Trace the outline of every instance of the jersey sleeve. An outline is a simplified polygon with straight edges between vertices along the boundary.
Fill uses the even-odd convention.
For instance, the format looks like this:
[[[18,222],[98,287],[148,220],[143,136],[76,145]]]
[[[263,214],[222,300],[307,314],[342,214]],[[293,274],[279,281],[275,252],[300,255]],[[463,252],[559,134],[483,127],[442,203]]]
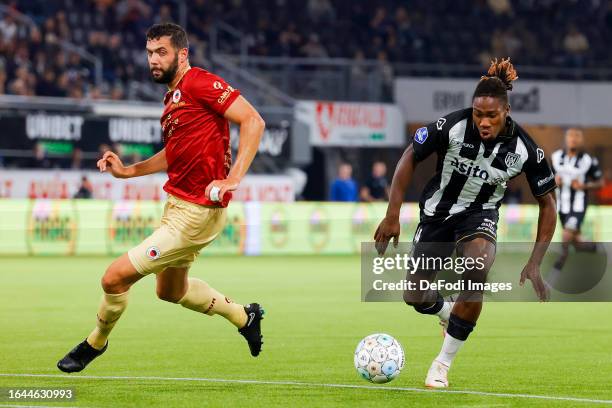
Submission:
[[[545,156],[543,149],[542,149],[533,143],[528,145],[528,158],[524,168],[525,174],[532,193],[536,197],[544,195],[556,188],[556,184],[554,174]]]
[[[222,116],[240,94],[239,90],[234,88],[219,76],[206,72],[199,74],[192,82],[190,88],[191,93],[195,101],[211,109],[218,114]]]
[[[592,156],[592,160],[591,165],[588,170],[586,174],[586,178],[593,181],[597,181],[601,179],[602,175],[602,173],[601,168],[600,168],[598,159]]]
[[[414,152],[414,156],[417,162],[423,161],[433,153],[447,148],[448,144],[447,136],[445,139],[442,128],[444,124],[441,120],[437,122],[429,124],[416,130],[415,134],[413,135],[412,144]]]

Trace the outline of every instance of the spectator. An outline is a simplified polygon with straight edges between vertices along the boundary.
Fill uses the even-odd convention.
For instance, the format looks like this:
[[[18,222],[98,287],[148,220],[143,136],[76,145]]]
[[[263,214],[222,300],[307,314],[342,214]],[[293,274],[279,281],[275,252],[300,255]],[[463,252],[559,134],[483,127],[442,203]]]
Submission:
[[[0,94],[4,94],[6,93],[5,89],[7,76],[4,67],[4,60],[0,60],[1,64],[0,65]]]
[[[330,191],[330,201],[350,202],[354,202],[358,201],[358,187],[356,182],[352,177],[352,166],[347,163],[342,163],[338,169],[338,176],[332,183]]]
[[[575,25],[571,25],[563,41],[563,45],[568,54],[568,61],[573,66],[580,66],[584,65],[585,60],[584,56],[588,51],[590,47],[589,42],[585,34],[579,31]]]
[[[329,0],[309,0],[307,5],[308,11],[310,17],[315,23],[324,22],[329,22],[335,19],[335,12]]]
[[[22,166],[26,168],[41,169],[45,169],[52,168],[53,164],[51,160],[47,155],[47,153],[43,145],[38,141],[33,148],[32,157],[28,158],[24,164],[26,165]]]
[[[73,198],[78,199],[91,199],[93,195],[93,187],[91,183],[86,176],[82,176],[80,185],[77,192],[74,194]]]
[[[509,16],[512,14],[512,8],[511,4],[509,0],[487,0],[488,5],[495,15],[500,16],[504,15]]]
[[[81,149],[77,147],[76,146],[73,150],[72,159],[70,166],[73,169],[82,169],[83,167],[82,160],[83,162],[83,153]]]
[[[387,169],[385,163],[381,161],[373,162],[371,175],[367,180],[364,186],[361,188],[360,195],[362,201],[370,202],[377,201],[387,201],[389,197],[389,185],[386,176]]]
[[[327,50],[325,48],[320,42],[318,34],[311,33],[309,37],[309,41],[301,48],[301,52],[305,57],[314,58],[323,58],[328,56]]]
[[[0,33],[4,42],[9,42],[13,41],[17,33],[17,25],[13,16],[11,12],[6,13],[0,22]]]

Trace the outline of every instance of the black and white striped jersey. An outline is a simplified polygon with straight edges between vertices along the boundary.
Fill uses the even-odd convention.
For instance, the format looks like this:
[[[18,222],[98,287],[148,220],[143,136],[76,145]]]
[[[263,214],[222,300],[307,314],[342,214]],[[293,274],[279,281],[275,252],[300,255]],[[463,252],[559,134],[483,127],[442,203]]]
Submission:
[[[578,213],[582,213],[586,211],[587,201],[587,195],[586,191],[573,189],[571,186],[573,180],[576,180],[583,184],[589,181],[596,181],[602,178],[602,173],[597,159],[585,152],[580,152],[570,157],[565,150],[557,150],[551,155],[553,169],[554,173],[561,177],[561,186],[557,192],[557,206],[558,210],[561,214]]]
[[[454,112],[416,131],[413,140],[414,155],[417,161],[422,161],[435,151],[438,156],[435,176],[426,185],[420,201],[421,215],[422,219],[431,220],[447,217],[465,212],[498,209],[505,192],[508,180],[524,172],[534,196],[541,196],[553,190],[556,186],[553,174],[542,150],[521,127],[509,118],[506,133],[487,143],[483,142],[472,119],[472,108]]]

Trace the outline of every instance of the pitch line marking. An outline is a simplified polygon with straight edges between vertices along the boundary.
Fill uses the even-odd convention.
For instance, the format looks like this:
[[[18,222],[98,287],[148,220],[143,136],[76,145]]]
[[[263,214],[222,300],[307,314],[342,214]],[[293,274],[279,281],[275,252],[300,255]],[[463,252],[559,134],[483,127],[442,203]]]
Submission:
[[[292,381],[243,380],[239,379],[204,378],[192,377],[167,377],[145,376],[108,376],[43,374],[12,373],[0,373],[0,377],[22,377],[66,379],[122,380],[168,381],[189,382],[227,383],[234,384],[273,385],[330,388],[360,389],[403,391],[426,393],[431,393],[469,395],[489,396],[493,397],[535,399],[601,404],[612,404],[612,400],[593,399],[576,397],[569,397],[529,394],[500,393],[468,390],[434,390],[422,388],[364,385],[322,383],[316,383]]]

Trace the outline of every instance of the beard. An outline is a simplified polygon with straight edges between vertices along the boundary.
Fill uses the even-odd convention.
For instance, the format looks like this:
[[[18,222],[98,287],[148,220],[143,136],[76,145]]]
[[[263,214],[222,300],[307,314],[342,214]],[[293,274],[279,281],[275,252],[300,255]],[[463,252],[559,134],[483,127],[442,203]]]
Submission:
[[[169,66],[167,70],[164,70],[160,68],[151,69],[151,75],[154,82],[162,84],[167,84],[171,82],[175,77],[178,70],[178,53],[170,66]],[[154,76],[153,71],[157,70],[161,71],[161,75],[158,77]]]

